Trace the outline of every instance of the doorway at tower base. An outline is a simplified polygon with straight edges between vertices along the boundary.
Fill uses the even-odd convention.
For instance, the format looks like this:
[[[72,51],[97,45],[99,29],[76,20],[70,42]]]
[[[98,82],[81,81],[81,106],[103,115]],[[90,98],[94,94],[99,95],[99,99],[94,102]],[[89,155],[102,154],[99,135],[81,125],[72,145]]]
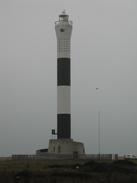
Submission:
[[[73,141],[73,139],[51,139],[50,138],[49,143],[48,153],[64,155],[74,155],[72,156],[77,158],[80,155],[84,155],[85,153],[85,151],[84,144],[80,142]]]

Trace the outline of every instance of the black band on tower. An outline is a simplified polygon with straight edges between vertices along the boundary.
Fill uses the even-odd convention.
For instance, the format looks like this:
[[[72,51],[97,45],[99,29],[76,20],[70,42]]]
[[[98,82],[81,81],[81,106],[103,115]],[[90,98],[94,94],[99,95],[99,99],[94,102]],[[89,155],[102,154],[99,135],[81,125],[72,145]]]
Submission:
[[[58,58],[57,63],[57,84],[58,86],[63,85],[68,85],[68,87],[71,83],[70,78],[70,58]]]
[[[57,133],[58,139],[66,139],[64,138],[69,139],[70,139],[71,135],[71,125],[70,127],[71,115],[69,114],[58,114],[57,117],[57,127],[58,135]]]

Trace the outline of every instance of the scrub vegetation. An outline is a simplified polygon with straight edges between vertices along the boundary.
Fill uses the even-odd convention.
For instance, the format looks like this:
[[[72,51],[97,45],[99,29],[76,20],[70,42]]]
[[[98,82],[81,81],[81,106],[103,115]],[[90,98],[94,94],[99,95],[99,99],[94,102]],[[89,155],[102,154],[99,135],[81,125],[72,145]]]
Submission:
[[[53,183],[51,182],[58,183],[70,183],[74,182],[81,183],[102,183],[100,182],[107,183],[136,183],[137,181],[137,162],[136,160],[132,161],[130,160],[112,161],[94,161],[72,160],[33,160],[29,161],[25,160],[20,161],[18,160],[10,160],[6,161],[0,161],[0,183]]]

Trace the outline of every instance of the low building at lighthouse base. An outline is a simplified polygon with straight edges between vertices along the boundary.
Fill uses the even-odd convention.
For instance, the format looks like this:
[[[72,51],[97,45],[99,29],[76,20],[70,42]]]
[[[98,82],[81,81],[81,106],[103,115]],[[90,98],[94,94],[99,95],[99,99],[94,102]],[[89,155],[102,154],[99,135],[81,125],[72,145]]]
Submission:
[[[57,154],[67,155],[71,155],[75,156],[84,155],[85,153],[85,151],[84,144],[80,142],[73,141],[73,139],[51,139],[50,138],[49,143],[48,153]]]

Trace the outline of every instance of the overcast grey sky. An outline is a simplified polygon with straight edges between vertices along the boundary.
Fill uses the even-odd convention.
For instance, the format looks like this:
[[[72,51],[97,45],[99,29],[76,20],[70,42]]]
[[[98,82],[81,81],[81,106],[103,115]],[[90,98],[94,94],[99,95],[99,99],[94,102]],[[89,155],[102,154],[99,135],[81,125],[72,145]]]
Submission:
[[[133,153],[137,154],[137,58],[137,0],[35,0],[0,0],[0,156],[5,156],[17,153],[34,153],[36,149],[48,147],[48,141],[51,137],[50,132],[52,128],[56,128],[56,108],[57,103],[56,98],[56,37],[54,27],[54,22],[58,20],[58,16],[63,9],[66,9],[73,23],[72,44],[71,51],[72,61],[71,66],[72,70],[72,88],[71,92],[72,98],[71,107],[72,115],[72,138],[85,143],[86,153],[97,153],[97,137],[98,111],[101,110],[101,153]],[[100,90],[95,90],[97,86]]]

